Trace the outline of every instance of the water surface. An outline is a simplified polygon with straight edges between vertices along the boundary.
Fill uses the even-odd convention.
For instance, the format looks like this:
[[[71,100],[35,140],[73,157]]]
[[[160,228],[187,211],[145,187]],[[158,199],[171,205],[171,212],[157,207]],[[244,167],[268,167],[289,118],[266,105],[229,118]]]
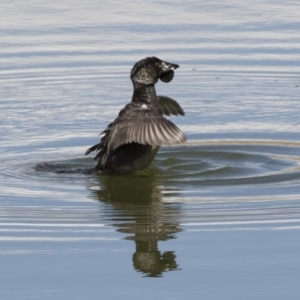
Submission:
[[[0,53],[0,139],[1,143],[0,170],[0,299],[118,299],[154,299],[196,299],[298,299],[300,291],[299,285],[300,263],[299,255],[300,203],[299,75],[300,67],[299,5],[297,1],[258,1],[170,2],[84,2],[74,0],[61,2],[33,1],[29,3],[4,1],[1,6]],[[150,55],[181,65],[170,84],[157,83],[157,93],[177,99],[186,112],[186,117],[171,118],[188,137],[188,144],[162,148],[149,170],[139,176],[112,177],[83,174],[79,172],[49,172],[35,166],[45,162],[56,166],[56,170],[73,170],[90,168],[96,163],[91,157],[84,157],[85,150],[99,140],[98,134],[114,119],[121,108],[129,101],[132,91],[129,72],[135,62]]]

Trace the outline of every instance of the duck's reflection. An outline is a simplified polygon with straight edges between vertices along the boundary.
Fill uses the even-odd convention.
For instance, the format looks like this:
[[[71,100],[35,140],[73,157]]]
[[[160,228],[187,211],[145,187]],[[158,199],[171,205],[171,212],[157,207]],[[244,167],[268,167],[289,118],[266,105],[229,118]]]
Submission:
[[[94,195],[98,200],[111,204],[114,209],[110,220],[118,229],[118,231],[126,234],[126,239],[135,241],[136,246],[136,250],[133,256],[133,265],[136,270],[144,273],[148,276],[161,276],[163,272],[178,269],[175,252],[171,251],[160,252],[158,246],[158,242],[176,238],[175,234],[180,231],[178,217],[180,210],[178,205],[162,203],[162,194],[157,180],[154,176],[148,177],[108,177],[104,176],[99,178],[99,189],[95,191],[95,185],[91,188]]]

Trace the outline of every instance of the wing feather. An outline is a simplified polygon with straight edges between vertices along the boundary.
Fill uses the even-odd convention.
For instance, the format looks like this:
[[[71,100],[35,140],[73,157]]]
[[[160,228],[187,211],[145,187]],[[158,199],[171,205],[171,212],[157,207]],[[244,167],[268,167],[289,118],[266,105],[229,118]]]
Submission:
[[[142,132],[142,141],[141,139],[142,144],[145,144],[146,146],[147,142],[147,126],[146,124],[142,124],[141,128]]]
[[[167,135],[162,127],[162,124],[159,124],[158,128],[162,137],[162,140],[168,141],[168,144],[170,144],[169,141],[168,135]]]
[[[151,129],[153,132],[153,134],[155,138],[155,143],[153,144],[158,145],[160,146],[163,142],[163,141],[164,140],[160,139],[158,132],[157,124],[153,123],[152,125],[151,123]]]
[[[140,105],[130,103],[124,108],[116,119],[102,132],[103,136],[100,143],[89,148],[86,152],[86,155],[94,151],[98,152],[95,158],[96,159],[106,153],[106,154],[124,144],[132,143],[133,142],[146,145],[158,146],[182,143],[186,141],[186,137],[177,126],[167,119],[163,118],[163,114],[168,115],[184,115],[184,111],[176,101],[166,96],[158,96],[158,112],[149,107],[149,109],[145,108],[141,109]]]
[[[125,113],[114,121],[105,132],[106,133],[103,139],[105,138],[106,154],[124,144],[132,143],[132,142],[157,146],[175,144],[186,142],[186,138],[179,128],[170,121],[166,119],[161,115],[157,115],[149,110],[140,110],[137,116],[133,116],[129,113]],[[172,113],[174,112],[171,108]]]
[[[185,114],[184,110],[182,108],[178,103],[177,101],[169,97],[165,96],[158,96],[157,99],[158,99],[159,109],[160,113],[168,116],[173,115],[177,116],[180,115],[184,116]]]

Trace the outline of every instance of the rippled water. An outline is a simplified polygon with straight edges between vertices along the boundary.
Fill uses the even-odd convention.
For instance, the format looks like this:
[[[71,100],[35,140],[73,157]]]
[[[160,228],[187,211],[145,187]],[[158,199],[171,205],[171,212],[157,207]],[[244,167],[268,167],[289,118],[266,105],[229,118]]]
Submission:
[[[37,1],[5,1],[1,4],[0,53],[0,164],[0,299],[136,299],[140,298],[189,299],[298,299],[300,266],[299,252],[300,206],[300,106],[299,102],[300,46],[300,4],[296,1],[238,1],[132,2]],[[114,177],[89,175],[78,171],[93,167],[96,161],[83,155],[86,149],[98,141],[98,135],[130,99],[132,91],[129,73],[134,62],[151,55],[179,64],[174,80],[168,84],[158,83],[158,94],[171,96],[179,102],[186,112],[186,117],[171,118],[188,136],[188,144],[162,148],[150,169],[136,176]],[[50,172],[41,164],[48,163],[56,167]]]

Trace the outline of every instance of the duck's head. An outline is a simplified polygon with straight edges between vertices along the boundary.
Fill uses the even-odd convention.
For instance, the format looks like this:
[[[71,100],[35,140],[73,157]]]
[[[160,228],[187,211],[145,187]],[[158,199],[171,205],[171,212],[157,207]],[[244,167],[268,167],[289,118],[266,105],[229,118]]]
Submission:
[[[179,68],[179,65],[166,62],[161,60],[156,57],[148,57],[144,59],[137,62],[133,67],[131,71],[131,75],[130,77],[135,87],[136,86],[151,86],[157,83],[158,79],[166,83],[170,82],[173,78],[175,69]]]

